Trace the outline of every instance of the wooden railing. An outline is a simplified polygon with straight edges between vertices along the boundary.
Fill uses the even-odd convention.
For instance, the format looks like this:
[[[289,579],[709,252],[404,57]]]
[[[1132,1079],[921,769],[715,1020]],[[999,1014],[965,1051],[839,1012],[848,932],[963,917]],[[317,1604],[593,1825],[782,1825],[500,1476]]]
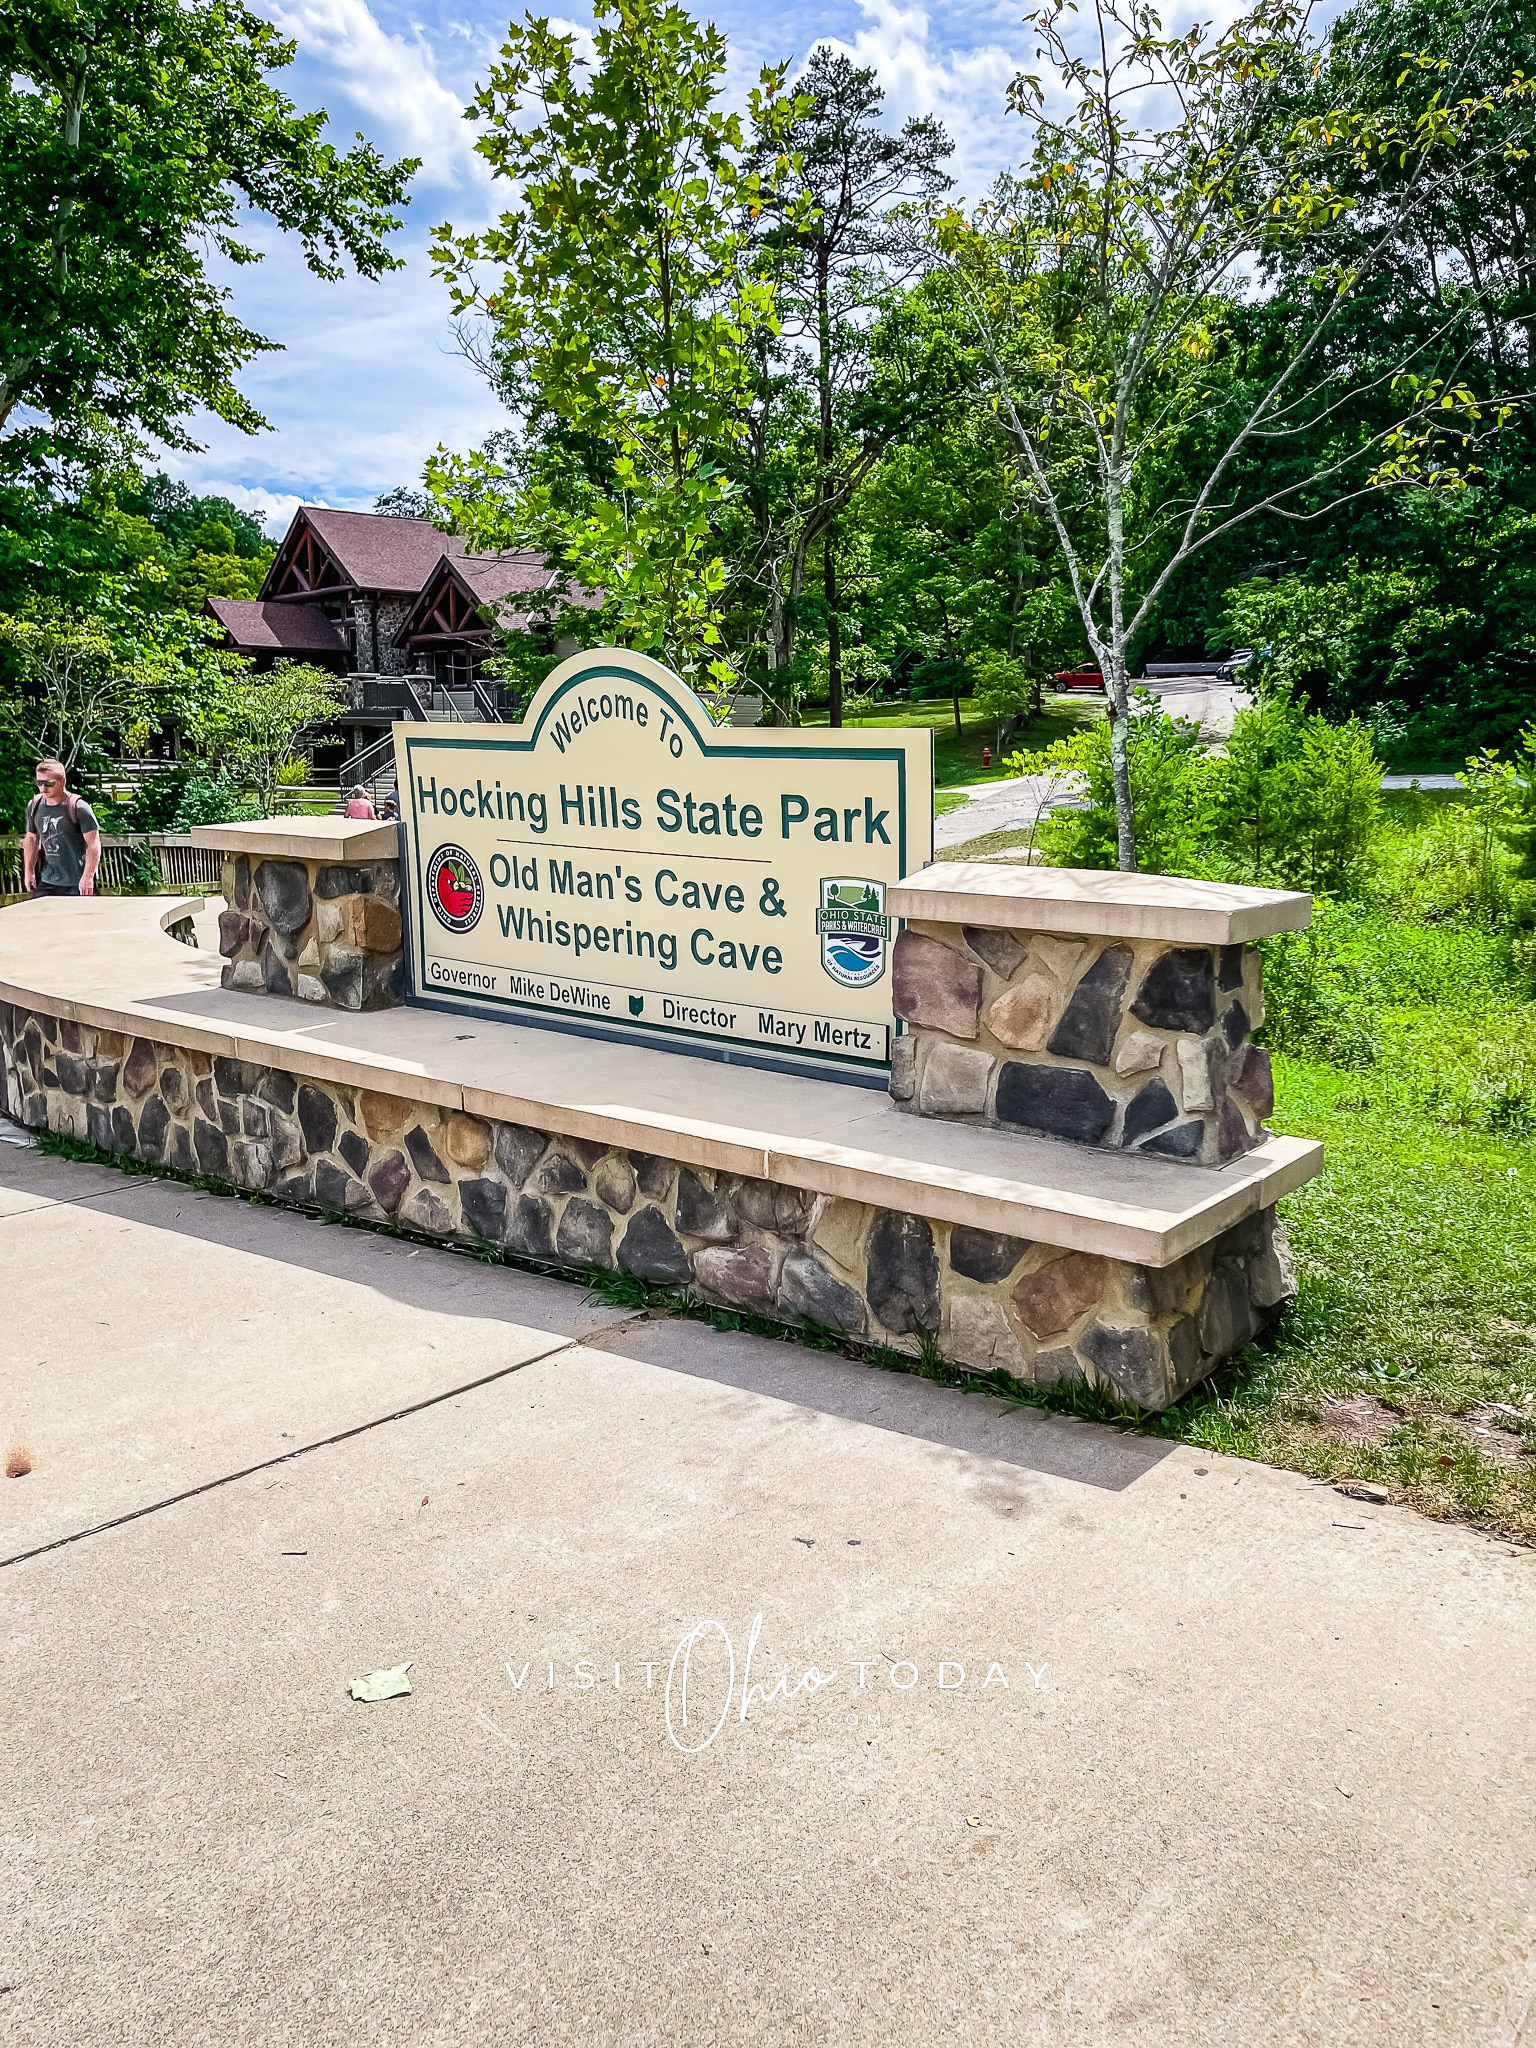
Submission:
[[[114,837],[104,835],[97,879],[98,891],[107,894],[167,893],[216,894],[220,887],[221,853],[180,834],[141,834]],[[0,899],[14,900],[22,894],[22,846],[19,838],[0,839]]]

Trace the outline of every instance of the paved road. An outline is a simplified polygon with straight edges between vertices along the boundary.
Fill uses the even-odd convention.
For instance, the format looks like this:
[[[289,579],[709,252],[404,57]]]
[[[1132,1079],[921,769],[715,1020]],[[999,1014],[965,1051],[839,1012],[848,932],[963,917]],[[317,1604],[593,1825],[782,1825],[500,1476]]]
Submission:
[[[968,786],[969,803],[935,820],[935,851],[963,844],[990,833],[1028,829],[1041,813],[1073,803],[1076,789],[1041,777],[1024,777]],[[1235,686],[1197,678],[1174,678],[1147,684],[1173,715],[1198,721],[1207,743],[1217,742],[1230,733],[1238,692]]]
[[[0,1835],[0,2014],[7,2043],[95,2044],[658,2043],[1311,2044],[1526,2044],[1536,1995],[1536,1556],[1350,1500],[1298,1477],[1027,1413],[797,1348],[593,1307],[578,1288],[0,1145],[0,1429],[29,1445],[33,1472],[0,1484],[3,1557],[128,1514],[118,1526],[0,1569],[5,1755]],[[349,1680],[409,1661],[410,1697],[357,1705]],[[674,1651],[700,1624],[685,1726]]]
[[[1029,829],[1044,812],[1073,800],[1073,789],[1047,777],[1023,777],[972,786],[965,804],[934,819],[935,850],[961,845],[990,833]]]

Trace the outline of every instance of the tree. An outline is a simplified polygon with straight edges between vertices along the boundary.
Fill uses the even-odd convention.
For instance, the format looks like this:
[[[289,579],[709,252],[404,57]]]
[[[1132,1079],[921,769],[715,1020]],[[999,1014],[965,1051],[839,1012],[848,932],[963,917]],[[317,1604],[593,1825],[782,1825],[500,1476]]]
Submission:
[[[514,407],[543,410],[571,433],[611,445],[611,468],[601,484],[573,498],[539,477],[504,496],[505,467],[484,458],[442,458],[429,469],[429,485],[454,524],[481,545],[541,547],[587,587],[606,592],[617,629],[636,647],[659,652],[684,673],[721,685],[731,678],[720,622],[727,575],[713,526],[733,487],[722,462],[745,438],[755,386],[756,343],[775,326],[773,289],[749,224],[761,201],[759,174],[742,163],[742,121],[720,105],[725,39],[664,0],[615,0],[596,9],[595,64],[584,80],[574,38],[531,16],[510,31],[499,62],[467,112],[484,125],[476,149],[519,196],[494,227],[478,235],[439,229],[432,255],[460,317],[484,323],[467,345]],[[782,70],[764,70],[748,101],[760,138],[783,127]]]
[[[989,649],[970,663],[974,677],[973,709],[996,723],[1000,745],[1003,728],[1040,712],[1043,694],[1043,677],[1019,659]]]
[[[842,723],[841,627],[836,583],[835,522],[889,448],[934,408],[932,367],[903,351],[872,347],[878,314],[890,310],[901,282],[922,266],[925,252],[911,212],[932,206],[953,183],[942,167],[954,146],[933,117],[911,118],[895,136],[878,125],[884,94],[872,69],[855,66],[847,56],[820,47],[794,83],[788,121],[776,104],[755,137],[751,161],[763,180],[763,242],[772,253],[783,342],[805,344],[798,367],[814,399],[808,426],[813,458],[790,469],[787,505],[775,506],[767,490],[757,494],[769,615],[765,634],[770,674],[788,668],[808,561],[819,542],[828,645],[830,723]],[[764,332],[762,391],[771,402],[773,345]],[[764,406],[755,425],[759,446],[766,450],[773,436]]]
[[[373,509],[375,513],[390,517],[427,519],[431,517],[433,508],[430,500],[424,492],[409,486],[397,486],[379,495],[376,499]]]
[[[961,405],[918,425],[887,451],[838,522],[841,613],[853,644],[876,649],[889,675],[910,683],[931,664],[960,657],[977,683],[990,656],[1018,662],[1039,679],[1078,657],[1082,630],[1054,536],[1042,518],[1017,502],[1009,446],[993,414],[976,405]],[[922,315],[964,333],[964,314],[954,307],[951,281],[942,274],[925,279],[908,297],[930,302]],[[970,366],[957,350],[956,383],[965,395]]]
[[[1159,873],[1205,874],[1205,793],[1210,761],[1201,746],[1198,724],[1169,716],[1148,692],[1136,691],[1130,701],[1124,738],[1124,752],[1143,849]],[[1050,793],[1071,791],[1075,805],[1037,818],[1032,840],[1049,864],[1092,869],[1117,867],[1119,846],[1118,764],[1110,726],[1101,719],[1040,751],[1012,755],[1008,764],[1015,773],[1046,778]]]
[[[142,716],[145,698],[106,625],[99,618],[74,616],[55,606],[44,606],[31,617],[0,617],[0,644],[8,649],[21,678],[22,693],[0,699],[0,727],[34,758],[57,757],[72,775],[82,770],[93,774],[104,760],[107,740]]]
[[[264,514],[255,515],[239,510],[224,496],[195,494],[183,483],[158,473],[143,479],[121,479],[116,492],[117,504],[124,513],[142,516],[177,549],[229,553],[267,566],[276,550],[263,531]],[[221,527],[230,544],[217,550],[208,546],[207,529]]]
[[[292,759],[301,735],[311,727],[323,727],[344,699],[345,687],[338,679],[310,665],[279,660],[267,674],[228,676],[219,690],[210,690],[187,710],[187,730],[195,746],[217,769],[235,769],[252,784],[261,816],[273,815],[282,767]]]
[[[1019,76],[1010,97],[1033,134],[1029,167],[970,222],[951,212],[938,231],[977,333],[997,414],[1012,439],[1022,495],[1051,520],[1091,649],[1107,680],[1119,865],[1134,869],[1137,857],[1130,761],[1129,652],[1179,568],[1257,515],[1312,521],[1363,493],[1409,486],[1457,487],[1479,432],[1508,418],[1501,406],[1485,420],[1472,391],[1417,349],[1365,363],[1348,347],[1343,317],[1418,220],[1480,162],[1510,146],[1494,132],[1483,150],[1482,123],[1525,98],[1525,80],[1448,100],[1441,85],[1412,119],[1381,103],[1305,107],[1319,55],[1293,0],[1265,0],[1226,30],[1165,38],[1146,0],[1094,0],[1092,58],[1068,44],[1065,0],[1031,15],[1041,47],[1077,97],[1065,118],[1052,115],[1041,78]],[[1272,332],[1267,373],[1244,384],[1228,341],[1249,273],[1272,274],[1283,254],[1302,280]],[[1363,390],[1392,397],[1385,420],[1358,422]],[[1152,126],[1162,104],[1176,109],[1172,126]]]
[[[300,114],[268,79],[293,61],[294,45],[236,0],[9,0],[0,17],[0,219],[0,450],[11,462],[78,444],[95,422],[153,434],[170,446],[191,447],[184,419],[198,406],[249,432],[266,424],[232,380],[253,354],[279,346],[242,325],[229,310],[230,293],[209,275],[210,255],[241,266],[260,260],[241,223],[261,214],[298,236],[310,269],[322,278],[339,278],[348,264],[370,278],[400,264],[387,246],[415,159],[389,166],[361,137],[343,154],[323,139],[324,113]],[[19,408],[47,422],[14,425]]]

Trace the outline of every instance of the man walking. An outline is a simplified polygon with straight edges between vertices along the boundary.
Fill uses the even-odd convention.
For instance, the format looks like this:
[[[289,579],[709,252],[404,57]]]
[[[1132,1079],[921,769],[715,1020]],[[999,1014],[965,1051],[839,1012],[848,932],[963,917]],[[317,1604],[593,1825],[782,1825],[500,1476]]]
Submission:
[[[34,774],[38,793],[28,805],[23,850],[24,886],[29,894],[47,897],[92,896],[101,849],[98,822],[90,805],[83,798],[68,791],[65,767],[56,759],[40,761]]]

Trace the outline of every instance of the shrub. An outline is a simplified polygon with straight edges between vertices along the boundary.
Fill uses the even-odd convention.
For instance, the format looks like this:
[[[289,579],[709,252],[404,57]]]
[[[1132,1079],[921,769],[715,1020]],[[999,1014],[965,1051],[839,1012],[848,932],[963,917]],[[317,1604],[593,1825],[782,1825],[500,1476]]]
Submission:
[[[1363,1068],[1375,1061],[1381,1024],[1377,995],[1369,975],[1361,975],[1357,949],[1358,921],[1353,913],[1324,902],[1315,903],[1312,922],[1304,932],[1282,934],[1263,943],[1265,1012],[1264,1040],[1275,1051],[1293,1057],[1319,1059],[1343,1068]]]
[[[1137,692],[1129,722],[1128,750],[1139,868],[1150,873],[1194,874],[1203,873],[1204,795],[1210,760],[1200,749],[1198,726],[1167,715],[1149,692]],[[1040,774],[1079,784],[1087,800],[1081,809],[1054,811],[1039,826],[1038,841],[1048,865],[1108,869],[1118,864],[1109,721],[1100,719],[1038,753],[1020,753],[1007,763],[1015,774]]]
[[[1225,754],[1211,763],[1206,828],[1210,851],[1255,880],[1337,895],[1353,893],[1364,878],[1381,822],[1380,766],[1369,730],[1354,718],[1338,724],[1303,710],[1287,690],[1268,691],[1256,707],[1238,713]]]
[[[169,827],[172,832],[186,833],[196,826],[256,819],[266,815],[262,806],[248,798],[237,776],[221,773],[216,775],[200,774],[190,777],[184,786],[175,815]]]
[[[1144,872],[1226,876],[1338,895],[1354,894],[1365,877],[1381,824],[1380,767],[1368,728],[1353,719],[1338,725],[1304,711],[1286,691],[1274,690],[1255,708],[1238,713],[1227,749],[1219,755],[1202,751],[1197,726],[1166,714],[1151,693],[1138,691],[1129,723],[1128,743],[1138,865]],[[1086,801],[1081,809],[1053,814],[1039,829],[1039,843],[1049,864],[1093,868],[1114,867],[1117,857],[1109,724],[1101,720],[1038,754],[1013,756],[1014,772],[1077,777]]]

